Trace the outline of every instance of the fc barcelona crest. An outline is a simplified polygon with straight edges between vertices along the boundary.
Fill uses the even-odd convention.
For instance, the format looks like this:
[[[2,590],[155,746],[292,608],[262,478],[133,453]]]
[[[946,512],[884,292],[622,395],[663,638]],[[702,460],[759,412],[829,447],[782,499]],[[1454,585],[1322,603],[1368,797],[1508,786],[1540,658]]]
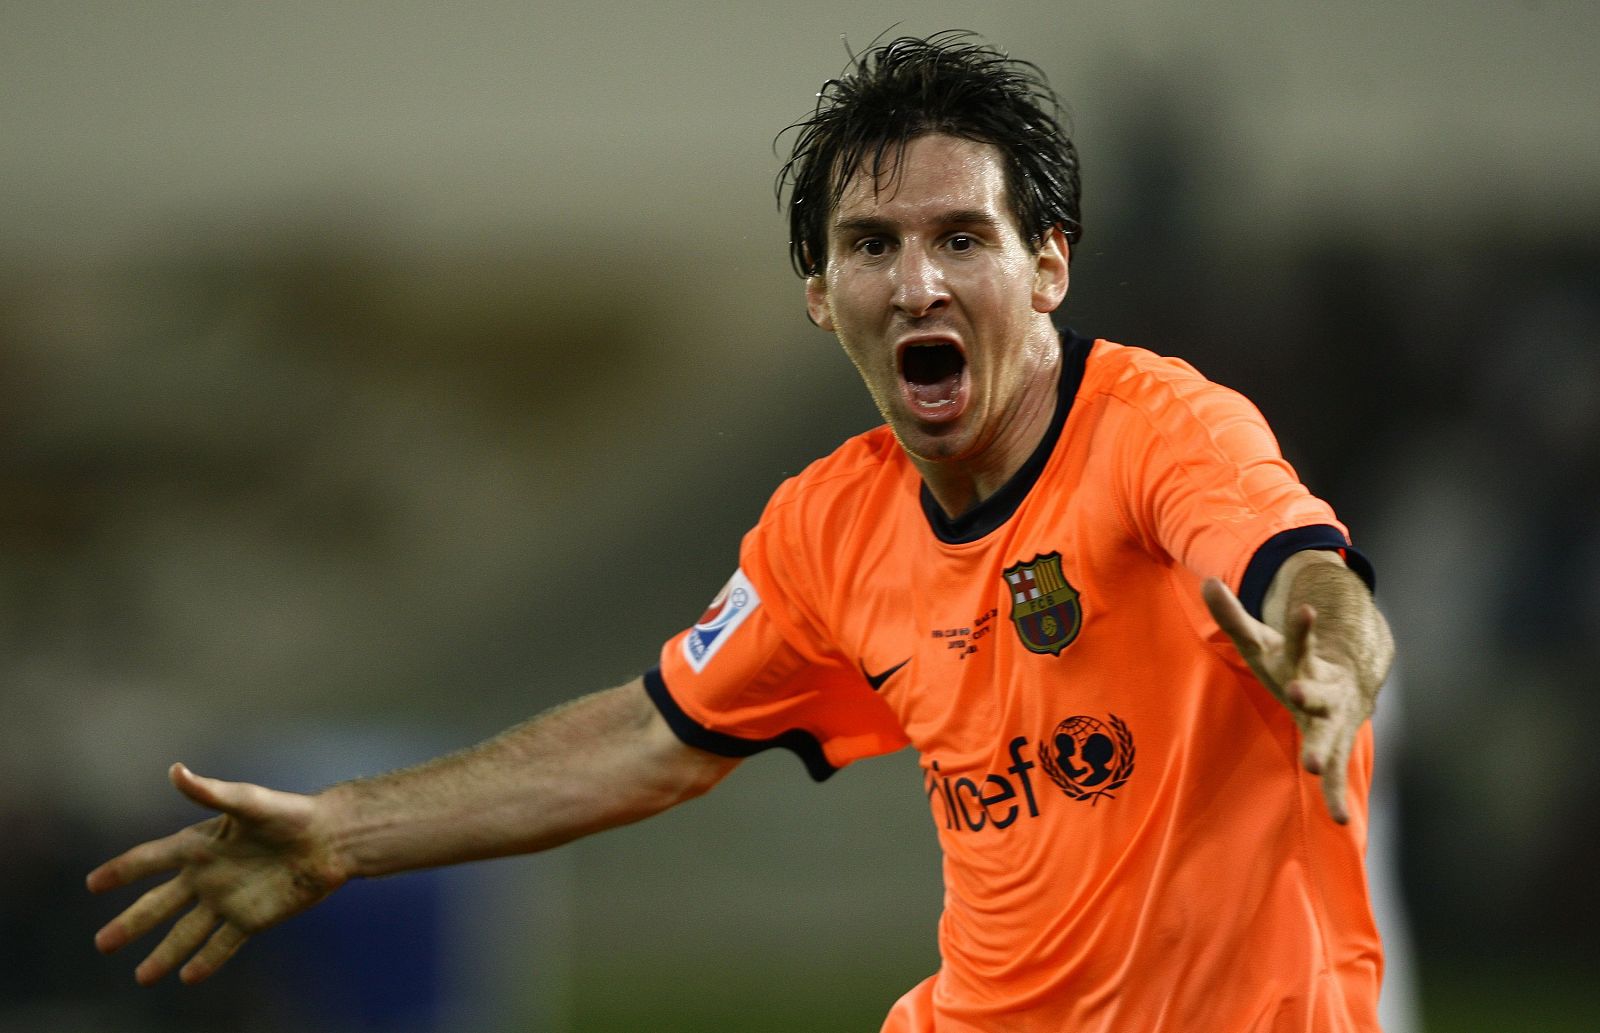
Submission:
[[[1003,575],[1011,594],[1012,606],[1010,615],[1022,643],[1027,649],[1036,653],[1057,655],[1076,638],[1081,628],[1082,613],[1077,590],[1067,582],[1062,571],[1060,553],[1054,552],[1005,569]]]

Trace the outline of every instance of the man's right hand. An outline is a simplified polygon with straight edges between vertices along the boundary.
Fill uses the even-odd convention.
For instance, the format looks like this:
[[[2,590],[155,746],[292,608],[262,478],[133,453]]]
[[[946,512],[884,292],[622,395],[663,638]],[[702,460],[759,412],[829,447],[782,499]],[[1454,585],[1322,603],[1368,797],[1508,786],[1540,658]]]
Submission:
[[[181,965],[180,978],[194,984],[214,973],[248,937],[318,902],[347,880],[548,849],[579,837],[648,817],[708,790],[740,762],[683,743],[648,697],[642,678],[630,682],[556,707],[479,744],[406,769],[338,784],[312,797],[201,777],[176,764],[169,770],[173,783],[184,795],[219,814],[173,835],[136,846],[88,875],[88,889],[100,893],[164,871],[175,873],[169,881],[151,890],[100,931],[95,942],[104,953],[115,951],[186,910],[135,972],[140,983],[151,984]]]
[[[86,877],[90,892],[105,892],[162,872],[176,872],[170,880],[150,890],[99,931],[94,940],[100,951],[111,954],[190,907],[134,972],[140,984],[151,985],[181,964],[180,979],[193,985],[215,973],[239,948],[249,936],[317,903],[348,880],[347,870],[331,845],[325,799],[197,776],[179,763],[168,771],[174,786],[191,800],[220,813],[170,836],[140,844],[97,868]]]

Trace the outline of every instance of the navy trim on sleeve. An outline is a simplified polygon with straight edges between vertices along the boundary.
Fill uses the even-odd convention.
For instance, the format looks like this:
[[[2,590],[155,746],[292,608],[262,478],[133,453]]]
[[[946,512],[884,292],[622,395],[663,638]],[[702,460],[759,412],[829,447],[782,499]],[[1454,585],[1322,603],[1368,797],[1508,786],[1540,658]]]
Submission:
[[[1340,551],[1348,567],[1371,589],[1375,589],[1375,572],[1369,560],[1349,543],[1341,532],[1331,525],[1312,525],[1283,531],[1270,538],[1255,552],[1241,580],[1237,597],[1245,608],[1256,620],[1261,620],[1265,596],[1274,576],[1287,558],[1297,552],[1309,549],[1322,549]]]
[[[762,740],[744,739],[704,727],[684,712],[671,695],[657,666],[642,675],[646,692],[673,732],[686,744],[724,757],[745,758],[772,748],[785,748],[796,754],[804,764],[809,775],[817,782],[825,781],[839,770],[828,761],[818,739],[808,732],[792,728],[775,737]]]

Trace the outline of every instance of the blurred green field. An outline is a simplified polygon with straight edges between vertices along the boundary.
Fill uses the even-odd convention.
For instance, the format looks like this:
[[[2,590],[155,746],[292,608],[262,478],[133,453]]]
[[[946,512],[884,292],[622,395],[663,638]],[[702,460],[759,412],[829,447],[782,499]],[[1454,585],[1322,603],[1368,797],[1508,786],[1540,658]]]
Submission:
[[[1600,1030],[1600,949],[1596,949],[1595,964],[1585,972],[1572,964],[1549,966],[1520,961],[1501,965],[1436,963],[1425,968],[1421,994],[1426,1033],[1595,1033]]]
[[[920,978],[886,963],[829,964],[824,958],[797,958],[793,970],[775,971],[765,958],[746,967],[715,972],[688,969],[642,972],[633,966],[585,967],[578,972],[573,1033],[617,1033],[649,1029],[654,1033],[875,1033],[893,998]],[[1524,964],[1506,965],[1439,963],[1429,966],[1421,993],[1425,1026],[1416,1033],[1595,1033],[1600,1030],[1600,978],[1571,966],[1553,969]]]
[[[739,969],[638,972],[635,968],[583,969],[577,973],[573,1033],[615,1033],[644,1030],[654,1033],[825,1033],[856,1031],[875,1033],[896,998],[930,972],[909,973],[890,965],[853,960],[848,964],[832,964],[814,957],[797,957],[794,969],[778,970],[765,958]],[[797,947],[797,953],[816,953],[812,947]]]

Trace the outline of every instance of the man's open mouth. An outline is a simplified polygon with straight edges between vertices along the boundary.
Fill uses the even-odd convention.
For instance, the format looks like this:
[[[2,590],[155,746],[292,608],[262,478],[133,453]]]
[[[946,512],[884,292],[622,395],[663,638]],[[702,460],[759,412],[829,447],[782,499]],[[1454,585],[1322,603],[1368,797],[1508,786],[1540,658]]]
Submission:
[[[901,349],[899,360],[902,388],[906,400],[913,413],[921,418],[935,421],[956,418],[965,407],[967,379],[966,374],[967,364],[963,351],[953,343],[935,340],[926,342],[914,342]]]

